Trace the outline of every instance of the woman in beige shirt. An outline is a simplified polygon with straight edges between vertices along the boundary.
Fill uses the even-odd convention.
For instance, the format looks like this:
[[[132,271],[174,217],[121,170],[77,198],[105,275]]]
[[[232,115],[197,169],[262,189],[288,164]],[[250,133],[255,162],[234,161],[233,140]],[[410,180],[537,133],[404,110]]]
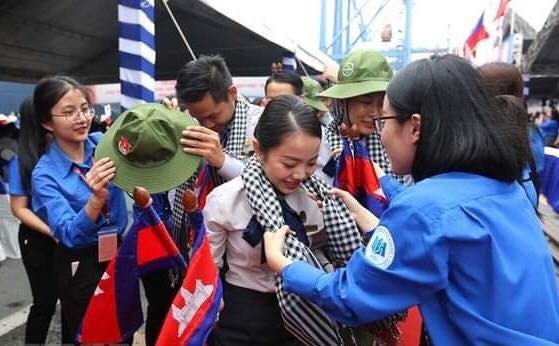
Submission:
[[[227,345],[297,345],[297,340],[286,331],[283,324],[275,292],[275,277],[265,262],[261,239],[263,230],[255,215],[254,203],[251,202],[247,185],[253,183],[250,171],[256,167],[273,187],[281,206],[286,223],[295,222],[301,226],[301,239],[310,239],[324,229],[323,216],[317,205],[303,188],[302,183],[314,173],[321,140],[321,124],[310,108],[295,96],[281,96],[272,100],[265,109],[255,130],[255,158],[249,163],[242,175],[214,189],[207,199],[204,214],[213,256],[220,269],[227,263],[224,286],[224,309],[221,314],[215,333],[218,342]],[[265,198],[260,201],[262,209],[268,207]]]

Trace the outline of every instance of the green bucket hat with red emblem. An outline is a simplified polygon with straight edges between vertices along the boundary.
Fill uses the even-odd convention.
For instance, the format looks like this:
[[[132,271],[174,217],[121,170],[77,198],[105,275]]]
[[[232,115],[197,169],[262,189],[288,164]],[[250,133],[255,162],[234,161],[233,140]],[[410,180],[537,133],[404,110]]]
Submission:
[[[190,178],[197,169],[200,163],[200,157],[185,153],[179,141],[186,126],[199,125],[195,119],[184,113],[171,110],[160,104],[141,104],[129,109],[118,117],[105,134],[103,138],[96,148],[95,159],[109,157],[116,165],[116,174],[113,180],[116,186],[127,192],[131,193],[136,185],[146,188],[150,193],[157,193],[172,190]]]

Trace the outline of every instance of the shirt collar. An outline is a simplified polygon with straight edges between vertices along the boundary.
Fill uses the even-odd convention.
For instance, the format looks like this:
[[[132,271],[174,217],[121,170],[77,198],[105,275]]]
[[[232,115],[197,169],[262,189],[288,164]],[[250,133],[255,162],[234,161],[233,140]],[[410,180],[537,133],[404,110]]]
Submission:
[[[62,174],[66,176],[73,171],[74,166],[90,168],[95,149],[95,145],[89,137],[88,137],[84,143],[84,162],[81,164],[77,164],[72,161],[60,147],[57,143],[56,140],[52,140],[50,146],[49,151],[49,155],[53,160]]]

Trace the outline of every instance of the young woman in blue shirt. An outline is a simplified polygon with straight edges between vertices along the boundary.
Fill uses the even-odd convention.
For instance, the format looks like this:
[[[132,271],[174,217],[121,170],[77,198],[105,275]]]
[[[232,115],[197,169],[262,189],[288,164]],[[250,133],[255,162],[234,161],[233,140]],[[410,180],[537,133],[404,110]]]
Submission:
[[[56,241],[51,232],[49,226],[38,217],[31,209],[31,171],[44,151],[47,135],[38,122],[34,112],[32,99],[30,97],[23,101],[20,107],[20,129],[18,141],[18,155],[9,162],[9,182],[10,204],[13,215],[20,221],[18,239],[25,270],[29,280],[33,301],[27,319],[25,330],[25,344],[45,344],[51,320],[54,314],[58,297],[56,289],[51,283],[54,276],[54,257],[56,246]]]
[[[412,62],[395,76],[387,90],[381,119],[385,121],[381,136],[396,174],[412,174],[416,184],[392,196],[390,205],[379,220],[365,210],[346,192],[335,191],[348,205],[361,229],[371,237],[366,247],[355,252],[345,268],[328,274],[301,262],[293,262],[283,256],[282,247],[287,229],[265,235],[265,249],[269,267],[281,275],[286,289],[315,303],[335,319],[351,325],[359,325],[388,315],[413,305],[419,306],[428,334],[435,345],[552,345],[559,343],[559,297],[554,267],[539,219],[533,206],[519,182],[529,159],[530,149],[526,143],[515,141],[519,130],[486,93],[474,68],[460,57],[448,55]]]
[[[61,303],[62,323],[62,343],[74,343],[77,332],[88,303],[108,263],[101,253],[111,248],[116,248],[116,240],[124,231],[127,221],[127,212],[123,192],[110,183],[115,173],[114,164],[106,158],[93,162],[94,149],[101,137],[100,133],[89,134],[93,114],[87,89],[71,78],[64,76],[56,76],[40,80],[34,90],[33,101],[36,114],[42,127],[52,135],[52,141],[34,168],[32,175],[32,203],[35,213],[48,224],[54,237],[59,241],[55,256],[55,275],[53,284],[57,285]],[[99,230],[108,231],[105,245],[99,250]]]

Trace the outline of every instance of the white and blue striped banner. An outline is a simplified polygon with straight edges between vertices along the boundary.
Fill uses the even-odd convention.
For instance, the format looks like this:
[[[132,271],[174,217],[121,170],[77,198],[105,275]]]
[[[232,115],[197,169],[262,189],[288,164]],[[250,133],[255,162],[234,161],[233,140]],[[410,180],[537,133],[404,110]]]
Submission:
[[[120,63],[119,70],[121,90],[121,107],[123,111],[135,105],[154,101],[155,81],[155,64],[156,54],[155,49],[154,0],[119,0],[118,10],[119,30],[119,59]]]

